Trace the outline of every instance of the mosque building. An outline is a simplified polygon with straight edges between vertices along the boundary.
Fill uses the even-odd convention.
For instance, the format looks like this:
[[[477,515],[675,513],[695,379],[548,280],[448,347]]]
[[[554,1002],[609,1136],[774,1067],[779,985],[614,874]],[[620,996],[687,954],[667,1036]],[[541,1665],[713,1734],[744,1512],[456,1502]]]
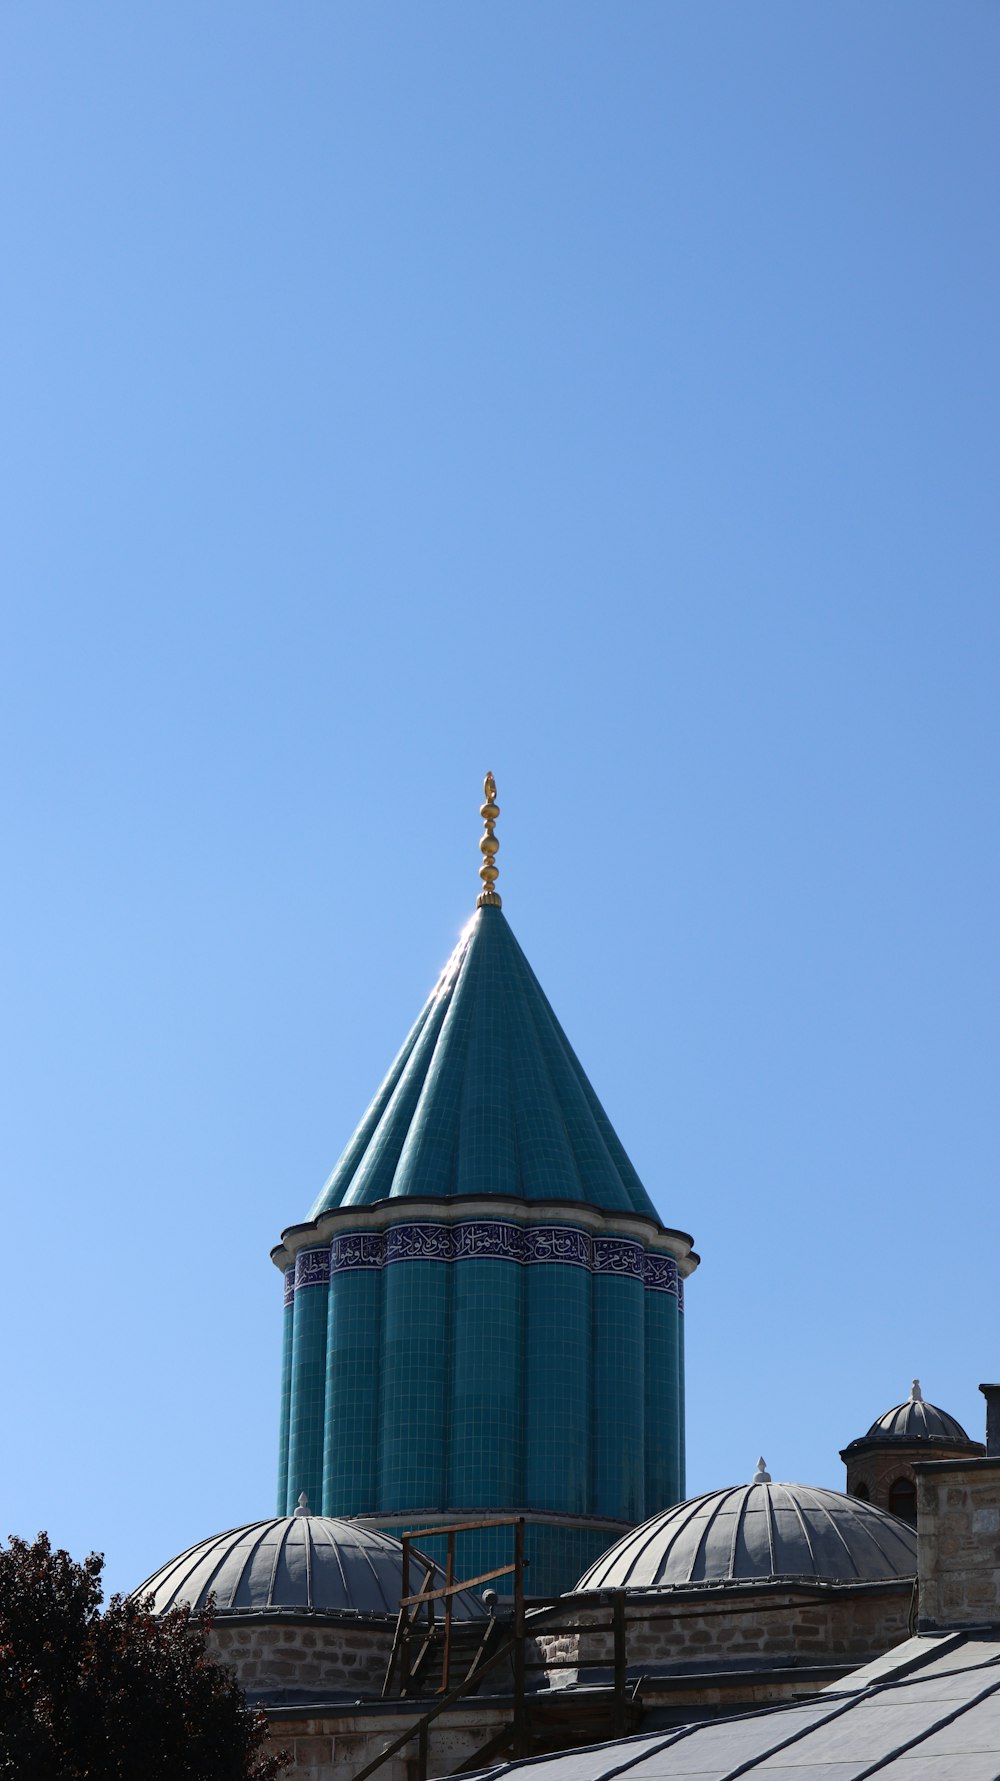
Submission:
[[[663,1224],[503,914],[497,883],[496,785],[486,776],[480,894],[474,914],[373,1100],[305,1221],[287,1228],[273,1253],[285,1290],[278,1514],[290,1514],[303,1492],[314,1509],[389,1531],[500,1512],[523,1514],[531,1592],[545,1596],[567,1588],[622,1532],[684,1496],[683,1282],[698,1264],[690,1236]],[[497,1564],[501,1535],[488,1531],[464,1537],[459,1559],[467,1576]]]
[[[267,1714],[276,1746],[293,1752],[295,1781],[412,1781],[471,1771],[537,1781],[599,1781],[644,1765],[650,1778],[798,1774],[829,1781],[842,1733],[864,1760],[843,1773],[915,1778],[904,1753],[922,1739],[920,1775],[1000,1775],[1000,1487],[1000,1385],[987,1386],[987,1447],[913,1388],[843,1449],[846,1492],[773,1481],[761,1459],[753,1478],[685,1502],[683,1283],[699,1264],[689,1236],[662,1223],[507,923],[497,888],[496,786],[485,779],[482,894],[458,945],[307,1219],[286,1229],[273,1254],[285,1296],[277,1515],[203,1540],[159,1569],[138,1592],[159,1612],[212,1606],[212,1645]],[[510,1559],[511,1518],[518,1531],[502,1594],[481,1590]],[[962,1736],[978,1739],[986,1767],[964,1767]],[[577,1746],[572,1769],[538,1759]],[[899,1711],[912,1695],[915,1731]]]

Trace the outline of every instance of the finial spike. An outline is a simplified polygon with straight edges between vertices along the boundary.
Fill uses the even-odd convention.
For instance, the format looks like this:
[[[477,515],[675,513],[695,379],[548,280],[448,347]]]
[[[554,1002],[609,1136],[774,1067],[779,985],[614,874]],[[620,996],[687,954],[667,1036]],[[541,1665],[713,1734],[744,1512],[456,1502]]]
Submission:
[[[485,886],[477,900],[477,907],[491,906],[501,908],[501,898],[495,887],[498,876],[496,857],[499,847],[499,842],[494,833],[495,823],[500,813],[496,798],[496,784],[492,771],[485,775],[484,786],[485,801],[481,807],[481,814],[484,820],[485,832],[479,843],[484,861],[478,872]]]
[[[293,1513],[296,1516],[311,1516],[311,1511],[308,1498],[305,1492],[301,1492],[298,1498],[297,1505]]]
[[[766,1468],[763,1456],[760,1456],[757,1463],[757,1469],[751,1482],[755,1484],[771,1483],[771,1476]]]

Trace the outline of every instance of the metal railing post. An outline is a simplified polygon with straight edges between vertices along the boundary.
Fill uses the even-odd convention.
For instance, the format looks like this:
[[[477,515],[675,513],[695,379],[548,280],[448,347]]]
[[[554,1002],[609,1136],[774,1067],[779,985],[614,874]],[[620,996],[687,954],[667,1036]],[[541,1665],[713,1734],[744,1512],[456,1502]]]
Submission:
[[[410,1584],[410,1545],[409,1536],[404,1533],[402,1541],[402,1584],[401,1613],[403,1617],[400,1630],[401,1694],[405,1695],[408,1691],[410,1671],[410,1611],[409,1599],[411,1591]]]
[[[614,1673],[613,1737],[625,1736],[626,1731],[626,1702],[627,1656],[625,1609],[624,1591],[616,1591],[613,1602]]]
[[[453,1595],[449,1593],[445,1598],[445,1615],[444,1642],[442,1666],[442,1683],[439,1693],[448,1694],[450,1685],[450,1673],[453,1607]],[[456,1536],[453,1529],[447,1536],[446,1587],[450,1590],[454,1581],[455,1547]]]
[[[524,1517],[518,1517],[515,1526],[515,1553],[514,1678],[514,1758],[527,1754],[525,1687],[525,1622],[524,1599]]]

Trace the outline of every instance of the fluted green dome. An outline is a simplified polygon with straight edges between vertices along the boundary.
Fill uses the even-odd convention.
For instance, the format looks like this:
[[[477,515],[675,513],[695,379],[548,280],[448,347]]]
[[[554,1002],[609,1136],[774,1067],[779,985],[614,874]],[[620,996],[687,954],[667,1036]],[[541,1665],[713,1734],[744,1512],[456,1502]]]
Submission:
[[[311,1220],[335,1208],[359,1207],[401,1197],[495,1195],[532,1201],[565,1199],[657,1219],[654,1208],[500,908],[485,905],[474,914],[378,1092],[310,1212]]]

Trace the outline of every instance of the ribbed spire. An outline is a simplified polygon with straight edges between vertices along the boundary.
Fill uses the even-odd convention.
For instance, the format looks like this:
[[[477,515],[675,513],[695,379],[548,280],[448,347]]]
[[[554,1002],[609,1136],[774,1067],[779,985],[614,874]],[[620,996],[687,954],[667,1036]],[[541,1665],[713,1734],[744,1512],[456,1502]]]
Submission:
[[[531,1200],[566,1199],[657,1218],[655,1210],[491,891],[485,894],[382,1085],[309,1215],[404,1196],[500,1195]]]

